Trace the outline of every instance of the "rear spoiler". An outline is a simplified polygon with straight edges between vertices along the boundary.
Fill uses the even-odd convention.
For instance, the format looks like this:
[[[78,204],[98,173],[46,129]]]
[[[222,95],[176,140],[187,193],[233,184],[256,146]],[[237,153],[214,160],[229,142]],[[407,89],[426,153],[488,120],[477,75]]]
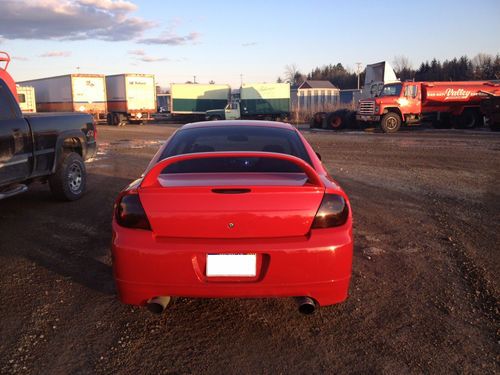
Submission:
[[[176,163],[188,160],[216,158],[239,158],[243,157],[250,158],[271,158],[290,162],[302,169],[307,176],[310,183],[315,186],[324,187],[324,185],[319,175],[308,163],[301,159],[292,155],[269,152],[204,152],[198,153],[185,154],[174,156],[161,160],[148,171],[146,173],[141,183],[140,188],[161,187],[158,178],[162,171],[167,167]]]

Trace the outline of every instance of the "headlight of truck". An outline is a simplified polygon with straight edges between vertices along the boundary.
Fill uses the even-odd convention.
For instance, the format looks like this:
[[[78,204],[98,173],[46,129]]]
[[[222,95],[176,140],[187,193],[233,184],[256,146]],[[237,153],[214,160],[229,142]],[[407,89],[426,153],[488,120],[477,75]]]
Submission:
[[[380,107],[379,105],[375,105],[374,111],[376,112],[374,113],[379,113]]]

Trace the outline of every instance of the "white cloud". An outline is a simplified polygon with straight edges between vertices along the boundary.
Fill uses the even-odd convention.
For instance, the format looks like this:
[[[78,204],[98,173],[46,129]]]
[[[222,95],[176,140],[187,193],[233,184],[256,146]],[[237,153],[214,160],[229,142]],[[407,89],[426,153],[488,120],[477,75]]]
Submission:
[[[21,56],[12,56],[13,61],[14,60],[21,61],[29,61],[29,58]]]
[[[132,55],[142,56],[146,55],[145,51],[140,49],[136,50],[131,50],[127,52]]]
[[[145,56],[141,58],[138,60],[145,62],[157,62],[164,61],[168,61],[170,60],[164,57],[157,57],[149,56]]]
[[[129,40],[141,37],[144,32],[156,25],[152,22],[141,18],[129,16],[129,14],[138,8],[133,2],[122,0],[2,0],[0,15],[0,37],[8,39],[74,40],[95,39],[111,41]]]
[[[46,52],[38,56],[41,57],[67,57],[71,56],[71,52],[69,51],[48,51],[50,52]]]
[[[254,46],[257,45],[257,42],[248,42],[246,43],[242,43],[241,46],[246,47]]]
[[[138,61],[147,62],[149,62],[170,61],[171,60],[165,57],[159,57],[151,56],[147,55],[145,51],[141,49],[136,49],[138,50],[132,50],[128,51],[128,54],[135,56],[135,57]]]
[[[82,5],[92,6],[98,8],[105,10],[114,11],[129,12],[137,10],[137,5],[129,1],[119,0],[111,1],[113,0],[78,0],[77,2]]]
[[[139,43],[148,44],[158,44],[175,46],[188,44],[189,43],[194,43],[200,38],[201,34],[197,32],[192,32],[186,35],[182,36],[176,34],[172,32],[168,32],[168,33],[155,38],[145,38],[137,40]]]

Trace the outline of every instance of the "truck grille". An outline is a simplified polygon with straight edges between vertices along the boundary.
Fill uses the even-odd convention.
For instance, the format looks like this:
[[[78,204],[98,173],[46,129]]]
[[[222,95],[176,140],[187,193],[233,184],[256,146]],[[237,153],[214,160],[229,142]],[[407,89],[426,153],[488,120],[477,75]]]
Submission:
[[[371,100],[366,100],[368,101],[361,101],[359,105],[359,113],[363,115],[373,115],[375,112],[375,102]]]

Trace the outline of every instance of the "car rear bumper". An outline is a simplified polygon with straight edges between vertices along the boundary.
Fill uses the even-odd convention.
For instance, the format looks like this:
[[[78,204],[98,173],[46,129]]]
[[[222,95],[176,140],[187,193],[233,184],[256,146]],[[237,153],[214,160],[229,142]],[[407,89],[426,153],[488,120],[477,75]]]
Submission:
[[[309,296],[323,306],[341,302],[347,298],[351,271],[353,245],[352,241],[351,220],[343,226],[338,228],[313,230],[309,237],[296,237],[273,239],[240,239],[236,240],[216,239],[155,238],[150,231],[128,229],[119,226],[113,221],[113,238],[112,249],[114,274],[118,292],[121,301],[128,304],[143,305],[152,297],[165,295],[173,296],[217,298],[231,297],[252,298]],[[205,273],[207,254],[239,253],[257,254],[257,275],[253,277],[225,277],[209,278]]]

